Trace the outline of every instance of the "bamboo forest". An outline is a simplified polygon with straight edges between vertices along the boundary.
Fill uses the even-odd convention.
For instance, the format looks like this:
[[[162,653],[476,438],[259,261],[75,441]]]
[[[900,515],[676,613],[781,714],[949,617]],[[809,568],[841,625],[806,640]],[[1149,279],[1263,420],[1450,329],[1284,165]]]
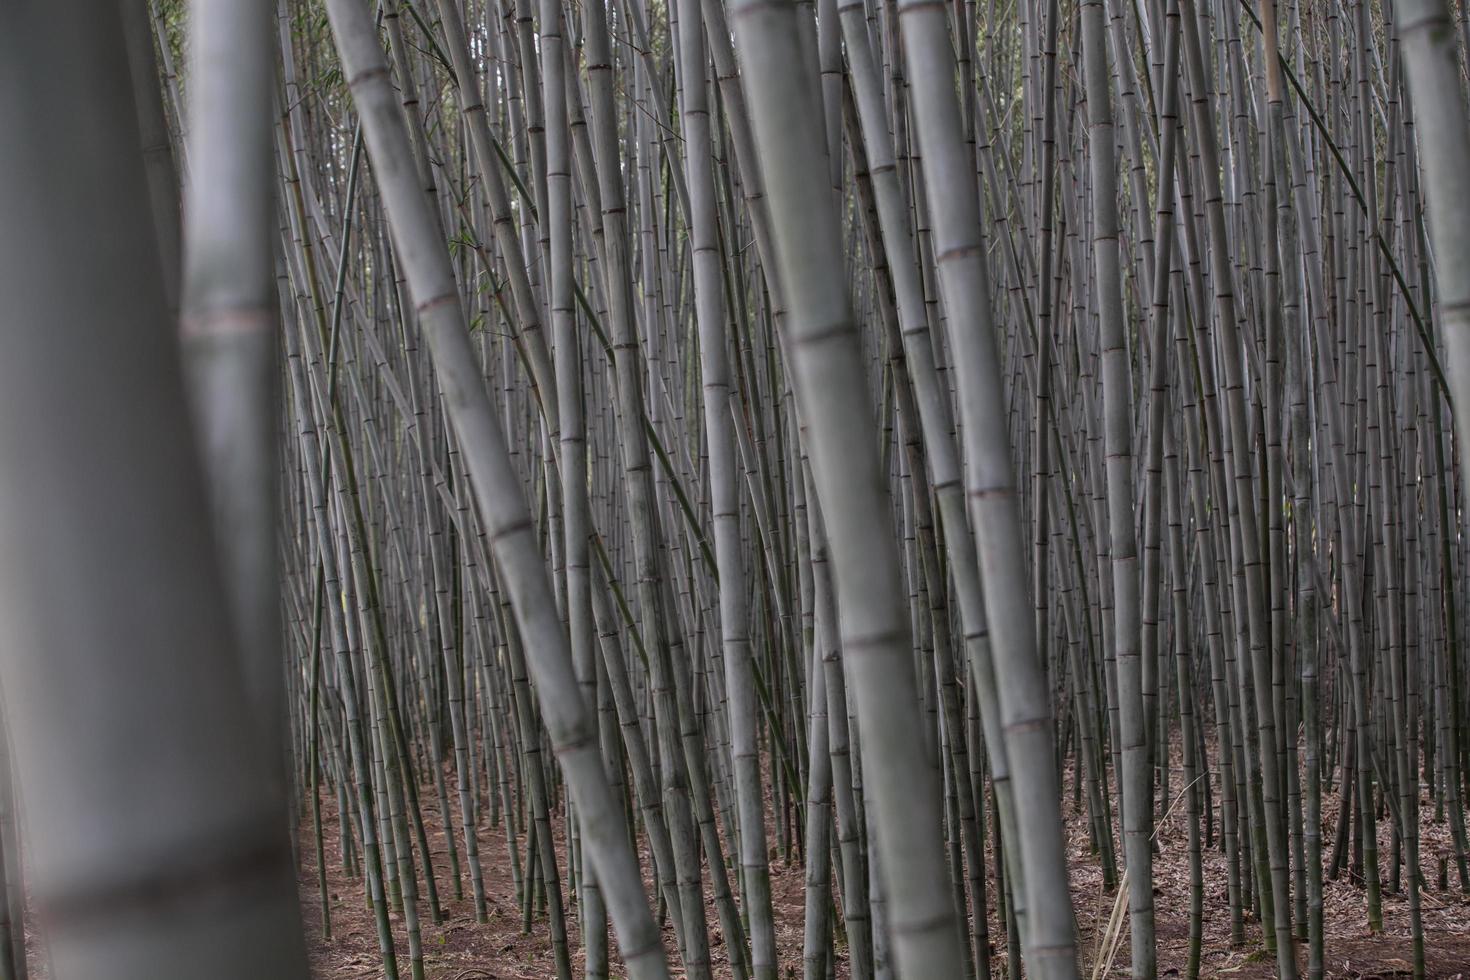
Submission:
[[[1470,961],[1470,0],[13,0],[0,40],[0,980],[898,980],[1464,977]]]

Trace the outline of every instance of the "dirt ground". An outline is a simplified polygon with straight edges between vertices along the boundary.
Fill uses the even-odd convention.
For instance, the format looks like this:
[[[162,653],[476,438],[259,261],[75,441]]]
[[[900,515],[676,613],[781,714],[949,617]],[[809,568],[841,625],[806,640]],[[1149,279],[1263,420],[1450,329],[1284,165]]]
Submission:
[[[555,976],[553,952],[545,917],[537,918],[524,933],[503,828],[483,825],[478,836],[489,914],[488,923],[476,924],[470,898],[455,899],[447,886],[445,833],[428,789],[423,810],[432,854],[441,884],[444,922],[432,924],[426,907],[421,913],[426,980],[545,980]],[[342,871],[338,820],[333,799],[323,796],[323,808],[331,915],[330,939],[323,927],[310,815],[300,830],[300,889],[316,980],[367,980],[382,977],[376,931],[360,878],[350,879]],[[1389,821],[1379,827],[1384,882],[1382,934],[1367,932],[1364,891],[1345,874],[1325,885],[1326,972],[1333,978],[1408,977],[1411,960],[1407,896],[1388,892]],[[1433,807],[1424,802],[1422,864],[1427,881],[1422,901],[1428,975],[1437,978],[1470,977],[1470,897],[1455,890],[1454,862],[1450,862],[1451,891],[1437,890],[1439,856],[1453,854],[1447,823],[1433,823]],[[1065,809],[1084,977],[1128,977],[1129,956],[1126,918],[1108,971],[1096,966],[1106,955],[1104,939],[1117,894],[1105,892],[1096,859],[1088,853],[1085,810],[1074,809],[1068,778]],[[1182,804],[1159,826],[1155,870],[1155,901],[1160,976],[1182,976],[1187,954],[1189,903],[1187,829]],[[1275,976],[1274,957],[1264,951],[1259,923],[1247,920],[1245,945],[1231,947],[1224,855],[1218,849],[1205,851],[1204,935],[1201,975],[1247,979]],[[804,901],[804,872],[798,859],[789,865],[773,852],[771,871],[782,976],[800,976]],[[1004,929],[995,916],[992,881],[990,931],[994,975],[1005,975]],[[713,899],[707,901],[716,976],[729,977]],[[1324,852],[1330,852],[1337,799],[1324,795]],[[409,977],[407,941],[401,919],[393,919],[401,974]],[[574,899],[568,896],[573,966],[578,970],[581,958]],[[563,869],[567,858],[559,820],[554,835]],[[845,949],[839,944],[838,977],[846,977]],[[1298,950],[1298,962],[1305,968],[1305,946]],[[666,925],[667,946],[673,947],[672,930]],[[1175,776],[1173,792],[1177,794],[1183,780]],[[614,951],[614,975],[621,976]]]

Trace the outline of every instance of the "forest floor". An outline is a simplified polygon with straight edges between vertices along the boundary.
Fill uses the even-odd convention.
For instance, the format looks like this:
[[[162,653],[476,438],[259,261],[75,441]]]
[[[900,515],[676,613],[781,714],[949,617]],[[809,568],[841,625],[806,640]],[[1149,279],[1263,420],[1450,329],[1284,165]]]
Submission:
[[[426,980],[548,980],[555,977],[554,953],[545,916],[538,916],[524,932],[503,827],[483,825],[478,835],[489,922],[477,925],[470,896],[439,895],[445,920],[433,924],[426,903],[420,902]],[[336,802],[324,793],[322,810],[331,922],[330,937],[324,927],[310,814],[301,825],[299,882],[315,980],[375,980],[383,975],[373,915],[364,899],[362,880],[343,873]],[[1410,976],[1411,956],[1407,896],[1388,890],[1391,861],[1390,820],[1379,823],[1384,930],[1374,935],[1367,930],[1364,891],[1346,870],[1336,881],[1326,880],[1324,894],[1325,967],[1328,977],[1365,979]],[[1447,823],[1434,823],[1432,803],[1423,803],[1421,862],[1427,882],[1422,901],[1428,976],[1438,978],[1470,977],[1470,897],[1455,889],[1455,867]],[[1106,891],[1098,861],[1089,851],[1085,806],[1074,807],[1070,773],[1064,806],[1083,976],[1092,978],[1129,976],[1129,947],[1125,904],[1120,935],[1108,971],[1097,965],[1107,958],[1108,926],[1119,893]],[[1160,976],[1182,976],[1189,946],[1189,871],[1185,809],[1181,803],[1158,827],[1154,888]],[[1202,975],[1249,979],[1275,976],[1274,956],[1265,950],[1259,924],[1247,916],[1245,945],[1231,946],[1224,854],[1217,848],[1205,848]],[[782,978],[801,976],[805,873],[798,857],[788,864],[773,848],[771,873]],[[423,813],[436,873],[443,889],[447,881],[447,845],[433,790],[425,786]],[[1004,926],[997,921],[991,880],[989,930],[993,976],[1005,976]],[[729,977],[713,898],[707,900],[715,976]],[[1323,861],[1330,856],[1337,809],[1337,795],[1323,792]],[[401,916],[393,919],[401,976],[409,977],[407,940]],[[574,969],[581,964],[575,900],[566,899]],[[563,874],[567,858],[562,820],[554,820],[554,837]],[[1450,856],[1450,891],[1438,890],[1439,857]],[[839,944],[838,980],[846,977],[845,948]],[[1174,768],[1173,794],[1180,793],[1180,768]],[[1305,968],[1305,944],[1299,945],[1297,961]],[[672,927],[665,925],[666,944],[673,949]],[[613,975],[622,977],[613,951]]]

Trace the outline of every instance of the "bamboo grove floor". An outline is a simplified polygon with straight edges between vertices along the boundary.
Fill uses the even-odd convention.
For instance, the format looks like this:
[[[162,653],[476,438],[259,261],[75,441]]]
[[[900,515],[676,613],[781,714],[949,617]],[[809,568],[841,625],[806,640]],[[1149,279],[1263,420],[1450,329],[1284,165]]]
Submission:
[[[435,926],[425,910],[420,915],[428,980],[549,980],[556,975],[546,920],[538,918],[524,935],[502,829],[482,824],[478,834],[490,921],[476,924],[471,901],[441,894],[446,921]],[[363,900],[362,880],[346,878],[341,869],[339,824],[334,802],[324,794],[323,810],[333,937],[324,939],[309,814],[301,829],[300,890],[315,980],[375,980],[382,975],[374,922]],[[1363,891],[1346,873],[1325,883],[1324,908],[1327,976],[1363,980],[1409,975],[1410,947],[1406,897],[1388,892],[1389,820],[1379,821],[1380,859],[1384,867],[1383,933],[1367,932]],[[1422,808],[1422,861],[1427,883],[1422,896],[1428,976],[1439,978],[1470,977],[1470,896],[1437,888],[1439,856],[1453,854],[1446,823],[1433,823],[1433,805],[1426,800]],[[1159,975],[1182,976],[1187,953],[1189,892],[1186,828],[1181,804],[1158,830],[1159,850],[1154,862]],[[1247,944],[1235,949],[1230,944],[1223,855],[1217,850],[1205,851],[1205,905],[1201,976],[1264,978],[1274,976],[1274,960],[1263,948],[1259,923],[1247,921]],[[1083,977],[1103,977],[1096,965],[1116,895],[1103,890],[1101,873],[1088,849],[1085,815],[1073,807],[1069,773],[1065,806]],[[804,872],[798,860],[788,866],[773,849],[771,872],[782,976],[800,977],[801,965]],[[445,837],[437,806],[425,804],[424,819],[444,892]],[[723,966],[723,939],[711,898],[708,913],[716,977],[730,976]],[[1005,976],[1004,936],[990,908],[994,975]],[[1107,977],[1127,977],[1129,960],[1126,921]],[[1337,807],[1336,795],[1323,795],[1324,851],[1330,850]],[[394,919],[402,975],[408,976],[407,944],[400,919]],[[567,901],[575,967],[579,960],[575,901]],[[560,821],[554,821],[557,848],[565,867],[565,847]],[[845,950],[839,945],[838,979],[846,978]],[[1174,745],[1175,794],[1179,791],[1179,749]],[[665,925],[666,939],[672,948],[672,930]]]

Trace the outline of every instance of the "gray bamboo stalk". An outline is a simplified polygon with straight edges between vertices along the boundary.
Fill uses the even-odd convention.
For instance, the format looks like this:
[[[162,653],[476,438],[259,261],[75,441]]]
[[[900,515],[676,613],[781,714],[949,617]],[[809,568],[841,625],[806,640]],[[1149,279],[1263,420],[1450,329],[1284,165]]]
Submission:
[[[53,976],[192,976],[306,978],[306,963],[281,798],[255,738],[256,720],[242,688],[226,590],[211,537],[205,488],[187,419],[186,398],[156,250],[117,4],[105,0],[82,8],[25,7],[0,41],[0,125],[16,137],[1,144],[0,286],[10,349],[2,367],[5,409],[0,427],[3,638],[0,672],[28,832],[31,898],[46,930]],[[70,67],[55,83],[39,88],[26,82],[60,63]],[[212,903],[197,902],[200,880],[212,881]],[[75,288],[77,268],[87,269],[86,289]]]
[[[542,226],[549,230],[550,298],[560,435],[558,449],[561,467],[562,519],[565,578],[565,611],[574,670],[583,689],[595,676],[595,656],[590,588],[590,515],[587,491],[586,437],[583,406],[581,341],[577,334],[574,308],[571,133],[568,112],[568,86],[560,0],[540,0],[540,42],[547,173]],[[581,908],[589,975],[605,974],[606,915],[596,874],[581,875]],[[593,700],[583,697],[589,711]]]
[[[347,80],[362,118],[364,133],[421,327],[428,341],[448,414],[461,445],[492,553],[510,595],[520,632],[536,655],[529,658],[543,720],[580,815],[583,846],[605,892],[625,963],[634,977],[667,977],[664,955],[627,835],[621,808],[611,795],[588,706],[583,702],[532,522],[472,350],[448,254],[417,178],[404,121],[393,94],[383,54],[367,11],[349,0],[333,0],[327,9]]]
[[[272,97],[274,64],[271,8],[265,3],[202,2],[191,7],[189,23],[192,64],[189,87],[191,167],[185,192],[181,334],[194,420],[210,488],[215,531],[222,554],[243,671],[268,763],[280,767],[285,714],[281,661],[276,520],[276,297],[272,241],[276,230],[273,203]]]
[[[154,49],[154,36],[148,7],[145,2],[127,2],[120,5],[145,166],[167,302],[171,313],[177,315],[182,275],[179,174],[174,158],[173,140],[164,111],[160,81]]]
[[[1111,549],[1111,586],[1114,597],[1114,636],[1123,769],[1118,781],[1124,832],[1125,871],[1128,882],[1132,969],[1135,980],[1146,980],[1157,972],[1154,925],[1152,843],[1153,808],[1143,692],[1138,548],[1134,514],[1131,375],[1122,292],[1117,205],[1118,189],[1112,102],[1108,76],[1109,62],[1102,0],[1086,0],[1081,7],[1082,42],[1087,103],[1094,287],[1098,298],[1099,342],[1101,349],[1108,520]],[[1148,519],[1152,527],[1162,519],[1155,480]]]
[[[755,980],[774,980],[778,969],[774,918],[772,914],[765,819],[758,740],[757,708],[750,650],[746,576],[743,565],[733,419],[740,406],[729,378],[724,279],[719,243],[712,155],[704,27],[698,0],[678,0],[684,160],[690,201],[690,244],[706,444],[709,458],[708,479],[717,559],[721,641],[728,706],[727,711],[738,810],[739,854],[751,944],[751,966]]]
[[[555,396],[555,377],[542,324],[545,314],[527,273],[527,266],[501,170],[502,165],[490,129],[486,103],[465,34],[462,18],[455,0],[439,0],[440,23],[457,85],[455,92],[464,119],[484,195],[489,205],[495,240],[502,257],[516,311],[513,325],[525,343],[530,364],[530,375],[537,390],[539,406],[552,436],[559,431],[559,400]],[[484,73],[492,98],[500,91],[495,72]]]
[[[1440,334],[1445,345],[1446,371],[1451,385],[1457,432],[1470,434],[1470,279],[1456,272],[1470,256],[1470,122],[1466,118],[1461,85],[1461,66],[1449,10],[1443,0],[1396,0],[1396,20],[1404,52],[1403,62],[1412,98],[1430,241],[1433,251]],[[1470,454],[1460,452],[1462,480],[1470,480]]]
[[[872,410],[843,275],[836,202],[825,163],[816,78],[807,73],[797,35],[796,10],[789,4],[743,0],[730,5],[743,88],[751,113],[763,184],[770,201],[774,249],[788,304],[786,346],[818,499],[831,543],[843,655],[862,730],[863,769],[876,833],[873,846],[887,892],[893,949],[900,969],[915,976],[957,976],[960,962],[960,940],[953,906],[943,882],[947,873],[940,838],[939,785],[924,756],[916,689],[898,580],[899,560],[894,541],[889,498],[878,474]]]
[[[900,412],[909,416],[905,420],[905,444],[922,448],[914,462],[929,467],[942,525],[945,548],[955,580],[963,638],[978,695],[993,783],[1007,842],[1016,840],[1009,768],[1002,731],[977,561],[965,511],[964,486],[953,434],[954,428],[948,393],[941,389],[926,309],[921,269],[912,259],[914,244],[910,214],[899,183],[878,73],[869,42],[861,3],[838,3],[845,36],[861,144],[855,140],[852,150],[860,195],[871,184],[882,247],[873,247],[875,264],[886,256],[885,271],[893,284],[899,341],[889,341]],[[961,820],[973,827],[973,790],[966,784],[960,793]],[[932,548],[925,548],[926,574],[935,581],[934,592],[943,594],[937,583],[943,580]],[[936,656],[941,670],[950,674],[947,636]],[[982,859],[976,839],[969,846],[972,876]],[[972,878],[977,908],[981,903],[977,876]],[[947,616],[940,616],[937,631],[948,631]],[[968,784],[968,771],[955,777]],[[914,479],[923,484],[925,474],[917,473]]]
[[[1023,536],[1010,448],[973,163],[964,142],[952,80],[954,62],[945,8],[918,0],[906,0],[899,8],[923,172],[933,204],[930,215],[943,304],[948,321],[967,470],[967,489],[989,620],[1007,756],[1011,768],[1019,841],[1021,882],[1029,917],[1021,936],[1035,976],[1064,978],[1076,975],[1075,927],[1064,851],[1050,708],[1042,666],[1037,663],[1034,609],[1026,584]]]
[[[1256,715],[1258,757],[1262,778],[1262,812],[1270,882],[1261,881],[1262,892],[1272,895],[1278,969],[1284,980],[1293,980],[1296,970],[1290,923],[1289,876],[1285,820],[1282,812],[1280,766],[1276,748],[1274,706],[1271,689],[1271,655],[1262,570],[1261,543],[1244,406],[1242,350],[1238,333],[1237,309],[1223,209],[1221,205],[1219,161],[1213,113],[1204,95],[1205,85],[1196,5],[1181,0],[1182,35],[1193,103],[1193,134],[1200,157],[1216,312],[1214,325],[1219,339],[1226,455],[1232,477],[1227,488],[1236,520],[1231,536],[1233,552],[1238,552],[1237,574],[1245,579],[1237,615],[1245,621]]]

